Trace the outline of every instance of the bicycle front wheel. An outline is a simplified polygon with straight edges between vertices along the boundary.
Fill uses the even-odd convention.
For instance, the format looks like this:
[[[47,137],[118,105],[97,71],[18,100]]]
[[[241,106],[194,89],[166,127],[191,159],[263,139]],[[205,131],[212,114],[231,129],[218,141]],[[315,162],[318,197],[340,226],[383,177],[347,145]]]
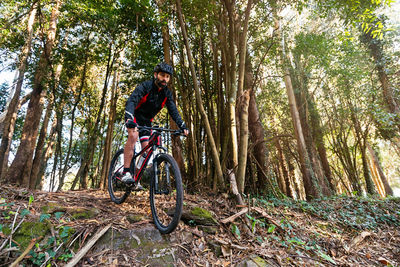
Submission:
[[[177,226],[181,217],[183,201],[183,189],[180,171],[176,162],[171,155],[162,153],[157,156],[152,179],[150,185],[150,202],[153,219],[156,226],[162,234],[167,234],[172,232]]]
[[[112,159],[109,170],[108,181],[108,189],[111,200],[116,204],[120,204],[124,202],[130,193],[130,189],[125,183],[121,181],[122,174],[124,165],[123,166],[124,160],[124,149],[119,149],[116,153]]]

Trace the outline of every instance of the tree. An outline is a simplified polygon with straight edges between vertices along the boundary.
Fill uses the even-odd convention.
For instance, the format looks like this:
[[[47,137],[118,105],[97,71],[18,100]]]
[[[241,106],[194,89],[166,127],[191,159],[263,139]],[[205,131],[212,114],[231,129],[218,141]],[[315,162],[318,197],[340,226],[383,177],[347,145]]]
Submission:
[[[41,115],[42,114],[44,97],[46,93],[44,86],[44,82],[49,69],[53,46],[55,41],[57,25],[57,19],[61,2],[60,0],[56,0],[54,3],[48,29],[46,42],[35,72],[32,95],[29,102],[27,114],[23,128],[23,136],[14,160],[7,173],[8,182],[20,184],[24,186],[29,186],[33,152],[35,147]]]
[[[17,79],[15,83],[16,85],[11,93],[12,97],[7,109],[4,113],[5,113],[3,125],[2,136],[0,148],[0,180],[4,180],[3,179],[8,168],[8,159],[9,151],[14,131],[15,123],[17,116],[17,111],[19,107],[19,100],[21,93],[22,86],[23,82],[28,58],[31,47],[33,32],[33,27],[36,15],[38,3],[40,1],[34,1],[30,9],[28,18],[25,43],[23,47],[21,52]]]

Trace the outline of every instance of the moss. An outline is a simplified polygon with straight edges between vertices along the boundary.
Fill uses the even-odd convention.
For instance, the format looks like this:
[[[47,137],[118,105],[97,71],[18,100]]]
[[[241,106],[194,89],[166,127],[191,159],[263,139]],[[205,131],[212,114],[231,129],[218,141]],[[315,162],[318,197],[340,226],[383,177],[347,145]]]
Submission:
[[[58,205],[55,203],[48,203],[48,205],[42,206],[41,209],[43,213],[51,214],[57,212],[66,212],[67,210],[67,208],[63,206]]]
[[[74,220],[83,219],[87,219],[94,218],[100,212],[96,209],[92,209],[78,208],[71,211],[70,210],[71,214],[71,218],[76,219]]]
[[[206,225],[217,225],[218,223],[216,219],[213,216],[211,212],[205,209],[199,207],[195,207],[191,209],[191,214],[197,217],[204,219],[207,223],[203,223]]]
[[[129,215],[128,214],[127,219],[130,223],[134,223],[139,222],[143,220],[143,216],[139,215]]]
[[[265,260],[258,256],[254,256],[256,257],[252,257],[252,260],[256,265],[261,267],[262,266],[267,266],[267,264]]]
[[[50,227],[48,222],[23,222],[20,227],[16,232],[13,238],[19,245],[20,249],[20,251],[24,251],[32,239],[46,236],[46,234],[50,232]]]
[[[12,233],[10,232],[12,232],[10,227],[8,226],[3,226],[2,231],[2,233],[8,236]]]

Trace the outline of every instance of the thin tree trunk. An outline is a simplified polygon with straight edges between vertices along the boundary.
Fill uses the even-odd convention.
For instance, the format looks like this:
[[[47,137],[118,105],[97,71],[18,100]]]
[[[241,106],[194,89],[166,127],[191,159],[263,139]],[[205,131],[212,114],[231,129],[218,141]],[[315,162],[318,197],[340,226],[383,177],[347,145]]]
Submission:
[[[203,105],[199,88],[196,74],[193,63],[192,54],[189,44],[186,30],[186,26],[183,20],[182,10],[180,0],[176,0],[177,11],[181,28],[186,49],[187,53],[188,60],[194,84],[196,101],[201,115],[203,120],[211,148],[213,158],[216,169],[219,182],[222,185],[224,185],[224,180],[219,158],[218,152],[216,146],[207,115]]]
[[[379,160],[375,152],[368,142],[367,143],[367,147],[370,154],[372,158],[373,162],[376,167],[378,171],[379,176],[384,186],[385,191],[386,195],[393,196],[393,191],[384,173]]]
[[[376,68],[378,72],[378,76],[382,87],[382,91],[384,99],[386,103],[386,107],[389,112],[394,114],[398,117],[395,117],[396,124],[400,132],[400,109],[397,101],[395,95],[394,87],[390,85],[389,79],[386,70],[386,66],[385,62],[388,62],[385,58],[383,48],[383,44],[381,40],[372,37],[371,32],[366,32],[362,31],[362,41],[366,44],[369,49],[370,53],[374,60]]]
[[[315,113],[317,112],[308,91],[308,80],[302,64],[300,60],[299,55],[295,55],[294,59],[296,70],[292,69],[291,74],[292,81],[295,87],[299,89],[295,91],[297,107],[300,116],[300,120],[303,132],[307,150],[315,176],[318,182],[318,186],[324,196],[330,196],[332,192],[331,192],[329,184],[324,172],[322,163],[316,149],[317,145],[313,134],[314,130],[313,128],[319,124],[319,121],[315,121]],[[315,125],[311,122],[311,115],[313,117]]]
[[[282,147],[281,147],[279,138],[276,138],[275,141],[275,145],[277,149],[278,155],[279,165],[281,166],[282,174],[284,180],[285,186],[282,191],[286,193],[287,196],[293,198],[294,200],[294,194],[291,189],[290,186],[289,174],[285,164],[284,155],[282,151]]]
[[[248,88],[243,93],[244,84],[245,70],[247,50],[247,39],[248,23],[252,6],[252,0],[248,0],[247,6],[246,8],[243,29],[242,29],[239,47],[239,77],[238,88],[239,102],[240,134],[240,140],[238,152],[238,162],[237,179],[238,189],[240,193],[244,193],[245,185],[245,174],[247,163],[248,146],[249,134],[249,128],[248,124],[249,118],[248,114],[249,107],[250,95],[252,88]]]
[[[57,191],[60,191],[64,183],[65,177],[67,173],[71,154],[72,145],[73,137],[73,133],[75,122],[75,113],[78,105],[81,100],[81,96],[85,85],[86,79],[88,60],[88,53],[87,49],[90,43],[89,40],[90,36],[90,32],[87,36],[86,41],[86,51],[84,59],[84,64],[82,72],[82,77],[80,83],[78,94],[74,101],[73,107],[71,113],[71,126],[69,134],[69,141],[67,153],[65,157],[63,170],[62,171],[61,177],[59,179],[59,185]]]
[[[300,161],[301,171],[303,175],[303,181],[307,200],[320,197],[320,192],[316,189],[318,188],[316,182],[314,173],[310,159],[307,150],[298,110],[291,80],[290,75],[289,69],[286,65],[288,61],[286,57],[284,44],[283,37],[281,47],[284,76],[284,80],[288,97],[291,115],[295,134],[297,142],[299,157]],[[278,29],[278,35],[282,36],[280,28],[279,21],[275,18],[275,28]]]
[[[38,189],[42,189],[43,183],[43,178],[45,171],[47,165],[48,159],[52,157],[54,150],[57,122],[57,115],[53,120],[49,136],[47,142],[46,148],[42,151],[41,160],[40,159],[41,165],[40,163],[39,171],[36,177],[35,184],[35,188]]]
[[[370,157],[368,162],[370,167],[371,175],[373,181],[376,186],[378,193],[381,197],[385,197],[386,194],[385,193],[384,187],[379,176],[377,169],[372,158],[373,157]]]
[[[228,49],[226,56],[226,87],[228,103],[228,108],[229,122],[228,126],[230,130],[231,141],[232,157],[231,156],[233,170],[234,170],[236,179],[237,179],[238,155],[238,149],[239,145],[238,140],[237,133],[236,106],[237,91],[236,86],[236,59],[235,36],[235,14],[234,10],[235,6],[235,0],[224,0],[225,6],[228,13],[229,28],[228,35],[228,40],[226,48]]]
[[[118,69],[114,71],[113,84],[111,94],[111,99],[109,117],[106,138],[104,148],[103,160],[102,167],[100,185],[99,184],[100,189],[104,189],[106,187],[109,168],[111,162],[112,140],[114,129],[114,125],[116,117],[116,112],[118,95],[117,90],[118,90],[119,76],[119,71]]]
[[[84,159],[81,166],[78,171],[77,176],[80,180],[82,189],[87,189],[88,184],[87,183],[87,179],[90,165],[92,164],[94,151],[95,151],[98,140],[99,134],[100,124],[105,103],[105,101],[110,75],[114,62],[112,59],[112,44],[110,44],[109,53],[105,78],[100,104],[95,123],[92,128],[93,130],[89,137],[88,147],[86,148]],[[73,186],[71,189],[73,189],[76,183],[75,184],[75,180]]]
[[[30,10],[29,15],[27,26],[27,35],[26,39],[25,44],[21,52],[19,65],[18,72],[18,77],[16,81],[15,89],[13,95],[10,92],[10,97],[12,97],[7,109],[4,112],[5,115],[2,124],[3,126],[1,143],[0,148],[0,181],[3,180],[8,167],[8,157],[16,120],[17,118],[18,105],[22,87],[27,61],[31,47],[33,32],[33,26],[36,14],[38,2],[34,2]]]
[[[172,136],[172,154],[174,158],[178,164],[180,170],[183,176],[183,179],[185,179],[186,173],[182,150],[182,143],[179,136]],[[166,63],[172,66],[173,62],[171,57],[170,40],[169,28],[166,24],[162,24],[162,35],[163,43],[164,59]],[[176,105],[176,93],[175,88],[172,81],[169,87],[173,95]],[[161,15],[163,15],[164,1],[156,1],[160,11]],[[171,117],[169,117],[170,127],[173,129],[178,129],[176,124]]]
[[[33,153],[38,133],[38,129],[43,108],[44,96],[46,92],[44,86],[44,81],[47,74],[50,63],[51,54],[53,47],[56,33],[57,19],[61,2],[60,0],[56,0],[54,4],[50,20],[50,24],[47,36],[47,40],[42,54],[39,61],[34,77],[33,92],[29,103],[24,125],[23,128],[21,142],[16,154],[15,158],[7,173],[7,175],[9,182],[21,184],[24,186],[28,186],[31,172],[32,160]]]

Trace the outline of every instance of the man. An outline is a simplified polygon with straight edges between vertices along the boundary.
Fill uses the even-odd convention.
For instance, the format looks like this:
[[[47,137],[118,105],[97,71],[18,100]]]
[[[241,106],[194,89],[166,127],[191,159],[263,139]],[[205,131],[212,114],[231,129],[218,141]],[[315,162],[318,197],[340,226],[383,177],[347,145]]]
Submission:
[[[134,181],[129,169],[132,158],[134,154],[134,148],[139,136],[142,148],[146,147],[149,141],[150,131],[146,130],[142,130],[138,133],[137,126],[150,126],[153,119],[166,104],[169,113],[178,126],[186,136],[188,134],[188,130],[177,109],[173,99],[172,94],[168,88],[167,85],[170,80],[173,73],[173,68],[165,62],[163,62],[155,66],[154,71],[154,78],[138,85],[130,96],[126,104],[125,115],[125,122],[128,132],[128,139],[124,148],[124,167],[122,181],[128,184],[134,183]],[[141,185],[138,185],[138,189],[140,189]]]

